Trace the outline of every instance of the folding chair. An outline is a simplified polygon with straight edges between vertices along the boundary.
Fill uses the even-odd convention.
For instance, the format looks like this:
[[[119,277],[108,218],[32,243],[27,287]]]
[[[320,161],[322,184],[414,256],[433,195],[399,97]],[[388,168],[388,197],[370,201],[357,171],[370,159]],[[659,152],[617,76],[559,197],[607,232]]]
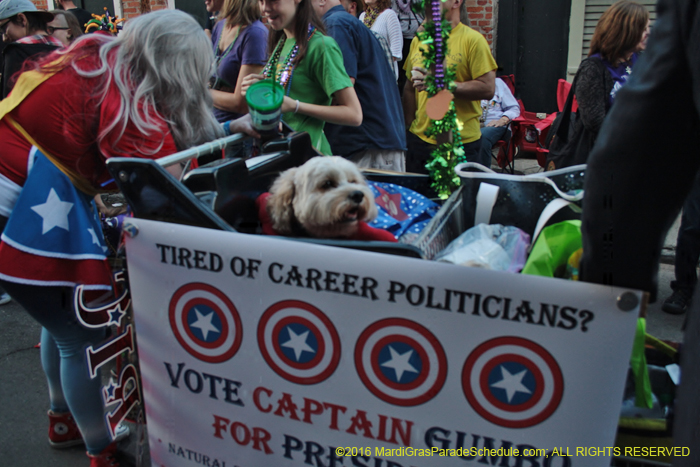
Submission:
[[[517,99],[520,106],[520,116],[511,121],[505,136],[494,145],[493,156],[498,166],[505,172],[514,174],[514,160],[517,154],[521,151],[535,154],[539,165],[544,168],[546,164],[546,158],[548,151],[544,144],[549,130],[558,113],[545,114],[526,111],[521,100]],[[557,101],[560,112],[565,102],[572,84],[560,78],[557,89]],[[511,91],[515,95],[515,76],[511,74],[497,77],[506,83]],[[573,112],[577,107],[576,101],[574,102]]]
[[[546,161],[549,150],[545,147],[544,142],[547,138],[548,131],[552,124],[558,113],[553,113],[533,126],[533,131],[536,132],[536,146],[533,148],[537,158],[538,163],[541,167],[546,168]],[[558,80],[556,95],[557,99],[558,111],[562,111],[571,88],[571,84],[562,78]],[[572,107],[572,112],[576,112],[578,107],[575,96]]]

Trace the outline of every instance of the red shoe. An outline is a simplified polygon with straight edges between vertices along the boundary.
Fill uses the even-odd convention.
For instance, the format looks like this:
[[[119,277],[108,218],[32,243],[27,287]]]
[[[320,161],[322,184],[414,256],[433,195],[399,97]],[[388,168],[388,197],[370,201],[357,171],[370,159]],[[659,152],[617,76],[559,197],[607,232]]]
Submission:
[[[90,467],[119,467],[120,465],[119,461],[115,458],[117,451],[117,445],[115,441],[106,448],[103,451],[96,455],[87,454],[90,459]]]
[[[70,413],[59,414],[49,411],[48,414],[50,422],[49,433],[49,441],[52,448],[61,449],[84,444],[83,438],[75,421]],[[123,424],[118,424],[115,428],[115,437],[113,441],[117,442],[129,436],[130,432],[129,427]]]
[[[49,442],[52,448],[60,449],[83,444],[82,436],[75,421],[70,413],[66,413],[60,414],[49,411],[48,414],[50,423],[49,430]]]

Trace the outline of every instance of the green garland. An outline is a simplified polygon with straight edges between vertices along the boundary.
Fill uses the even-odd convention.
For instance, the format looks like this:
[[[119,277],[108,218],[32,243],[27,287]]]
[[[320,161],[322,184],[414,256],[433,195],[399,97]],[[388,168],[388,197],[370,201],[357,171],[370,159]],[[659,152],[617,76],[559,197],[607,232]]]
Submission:
[[[443,133],[452,132],[452,142],[440,143],[431,154],[432,158],[426,166],[432,181],[432,186],[441,199],[445,199],[460,186],[460,180],[455,171],[456,165],[466,161],[460,135],[462,124],[457,117],[453,100],[446,115],[440,120],[432,120],[426,132],[426,136],[433,137]],[[436,35],[436,29],[441,33],[442,41],[442,56],[446,57],[449,53],[447,44],[452,27],[449,21],[445,19],[442,11],[440,25],[437,29],[435,23],[428,18],[425,24],[425,30],[417,33],[418,37],[422,44],[427,45],[422,50],[424,61],[424,68],[429,70],[435,67],[437,54],[434,39]],[[443,78],[444,88],[453,93],[455,88],[455,65],[445,69]],[[428,74],[425,79],[425,83],[429,98],[435,95],[443,89],[436,87],[434,74]],[[426,4],[432,4],[432,0],[424,0],[419,7],[424,13]]]

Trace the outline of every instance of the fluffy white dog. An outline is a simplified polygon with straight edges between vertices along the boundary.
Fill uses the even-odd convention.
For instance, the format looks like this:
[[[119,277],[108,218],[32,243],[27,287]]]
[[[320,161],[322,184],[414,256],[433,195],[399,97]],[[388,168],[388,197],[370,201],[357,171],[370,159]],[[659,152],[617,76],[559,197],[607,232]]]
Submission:
[[[362,236],[362,239],[377,239],[390,241],[391,234],[367,226],[366,222],[375,219],[377,212],[374,197],[365,180],[355,164],[341,157],[335,156],[322,156],[312,158],[303,165],[283,172],[271,187],[266,207],[274,233],[279,235],[296,236],[306,235],[319,238],[358,238],[358,231],[378,231],[377,238]]]

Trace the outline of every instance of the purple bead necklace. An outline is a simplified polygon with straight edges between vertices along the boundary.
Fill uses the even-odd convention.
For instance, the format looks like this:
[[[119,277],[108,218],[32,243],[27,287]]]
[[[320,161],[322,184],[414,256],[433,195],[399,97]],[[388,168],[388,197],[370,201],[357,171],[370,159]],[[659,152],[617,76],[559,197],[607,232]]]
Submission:
[[[294,61],[299,51],[299,47],[298,43],[294,45],[288,54],[282,67],[278,71],[277,66],[287,37],[283,36],[279,41],[270,59],[265,66],[263,70],[263,75],[267,78],[272,77],[274,72],[274,79],[288,92],[287,88],[291,80],[295,66]],[[315,31],[315,27],[309,23],[308,32],[308,36],[307,40],[310,40]]]
[[[441,10],[441,0],[431,0],[432,15],[432,19],[435,29],[434,40],[436,69],[435,67],[435,85],[438,90],[444,88],[444,65],[443,42]]]

